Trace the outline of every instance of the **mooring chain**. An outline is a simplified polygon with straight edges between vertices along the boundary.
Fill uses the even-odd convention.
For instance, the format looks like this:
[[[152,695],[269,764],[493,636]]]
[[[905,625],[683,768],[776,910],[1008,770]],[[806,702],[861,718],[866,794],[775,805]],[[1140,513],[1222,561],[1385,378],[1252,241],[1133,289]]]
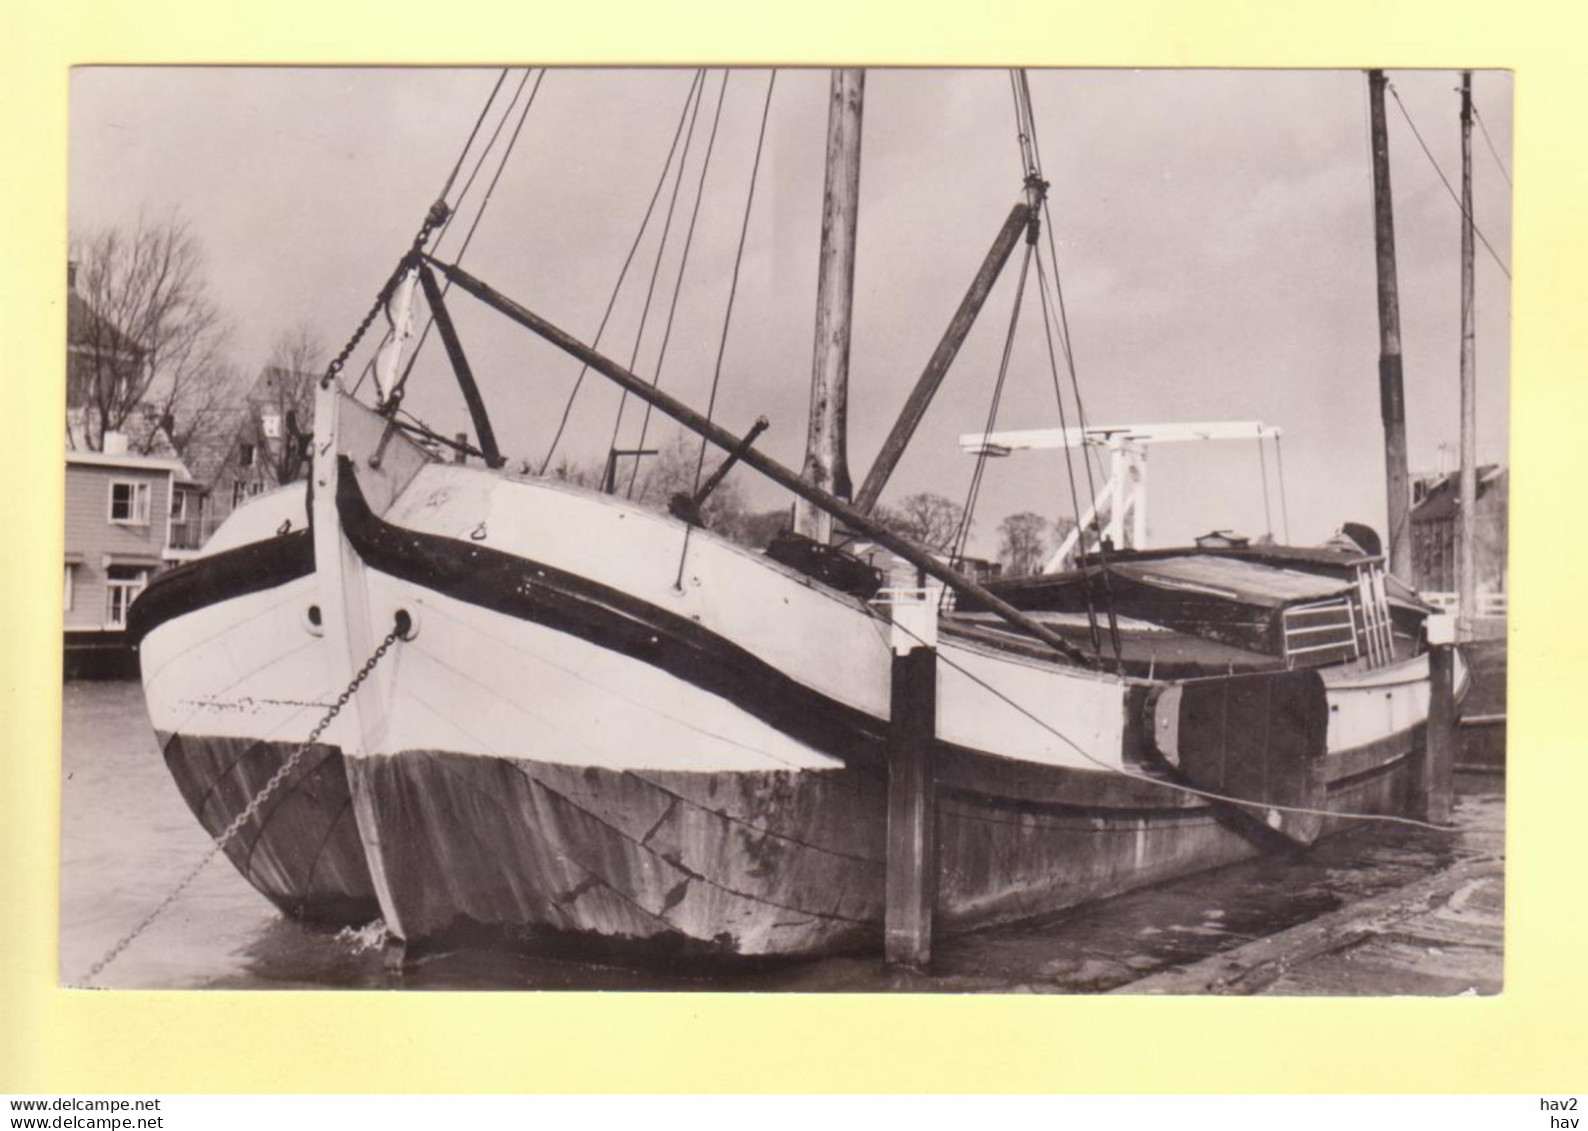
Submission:
[[[377,295],[373,304],[357,326],[347,343],[330,363],[320,382],[321,388],[328,388],[337,377],[376,317],[390,300],[404,274],[416,265],[432,232],[449,218],[451,211],[444,201],[438,199],[431,207],[409,250],[402,258]]]
[[[140,923],[118,941],[89,972],[85,981],[91,982],[156,920],[259,812],[261,808],[294,771],[305,755],[345,706],[393,645],[406,634],[400,625],[389,632],[341,694],[304,740],[245,807],[217,837],[211,849]]]

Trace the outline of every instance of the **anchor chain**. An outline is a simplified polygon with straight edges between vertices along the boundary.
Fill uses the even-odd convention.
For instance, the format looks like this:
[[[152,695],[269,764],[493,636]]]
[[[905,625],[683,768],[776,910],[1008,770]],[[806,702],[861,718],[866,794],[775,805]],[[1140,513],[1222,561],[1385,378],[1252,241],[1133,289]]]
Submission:
[[[325,730],[347,704],[392,646],[406,635],[406,630],[399,624],[389,632],[310,733],[246,806],[217,837],[212,848],[175,886],[157,906],[135,927],[124,936],[91,968],[85,980],[89,984],[143,933],[181,894],[259,812],[265,803],[293,772],[309,749],[314,746]]]

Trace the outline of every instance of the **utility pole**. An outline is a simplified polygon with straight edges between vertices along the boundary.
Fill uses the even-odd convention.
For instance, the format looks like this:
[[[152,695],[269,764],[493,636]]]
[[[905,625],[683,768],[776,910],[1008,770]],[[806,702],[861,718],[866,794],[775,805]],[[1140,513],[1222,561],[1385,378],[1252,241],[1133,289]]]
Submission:
[[[1458,530],[1458,631],[1460,640],[1471,640],[1477,601],[1476,538],[1476,431],[1474,226],[1472,194],[1471,157],[1472,108],[1470,71],[1463,71],[1461,90],[1462,187],[1460,379],[1460,456]]]
[[[1369,79],[1380,349],[1379,370],[1382,420],[1385,434],[1388,569],[1404,580],[1412,581],[1409,478],[1406,446],[1404,390],[1393,217],[1384,97],[1386,79],[1382,70],[1369,70]]]
[[[847,462],[847,387],[850,350],[860,169],[860,149],[865,73],[861,68],[834,69],[831,77],[824,195],[808,440],[802,478],[845,501],[852,497],[852,483]],[[795,532],[823,542],[831,541],[832,516],[803,499],[796,503]]]

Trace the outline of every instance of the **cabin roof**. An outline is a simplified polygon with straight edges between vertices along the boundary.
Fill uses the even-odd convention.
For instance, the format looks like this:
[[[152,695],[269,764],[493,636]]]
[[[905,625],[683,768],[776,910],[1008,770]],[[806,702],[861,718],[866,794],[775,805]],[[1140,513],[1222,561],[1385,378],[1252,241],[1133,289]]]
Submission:
[[[1112,572],[1136,582],[1156,588],[1204,593],[1256,605],[1277,607],[1300,601],[1330,597],[1349,590],[1352,584],[1347,581],[1235,558],[1206,555],[1183,555],[1149,560],[1109,563]]]

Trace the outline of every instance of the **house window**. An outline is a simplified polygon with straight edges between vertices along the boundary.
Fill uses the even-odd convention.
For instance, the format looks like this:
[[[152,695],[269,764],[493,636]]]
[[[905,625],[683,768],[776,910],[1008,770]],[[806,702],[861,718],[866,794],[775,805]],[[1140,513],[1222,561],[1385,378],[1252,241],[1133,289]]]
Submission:
[[[232,504],[233,508],[237,507],[243,502],[246,497],[246,486],[244,482],[240,480],[235,480],[232,493]]]
[[[262,414],[261,421],[262,430],[265,437],[272,440],[280,438],[281,417],[275,410],[267,410]]]
[[[112,480],[110,484],[109,519],[111,523],[129,525],[148,525],[150,508],[150,485],[146,482],[126,480]]]
[[[250,443],[240,443],[239,450],[239,462],[242,467],[252,467],[254,459],[254,445]]]
[[[114,565],[109,567],[106,585],[106,628],[126,628],[128,610],[133,602],[144,589],[147,583],[149,571],[144,568]]]
[[[181,490],[173,490],[171,495],[170,518],[177,521],[184,520],[187,516],[187,508],[188,492]]]

